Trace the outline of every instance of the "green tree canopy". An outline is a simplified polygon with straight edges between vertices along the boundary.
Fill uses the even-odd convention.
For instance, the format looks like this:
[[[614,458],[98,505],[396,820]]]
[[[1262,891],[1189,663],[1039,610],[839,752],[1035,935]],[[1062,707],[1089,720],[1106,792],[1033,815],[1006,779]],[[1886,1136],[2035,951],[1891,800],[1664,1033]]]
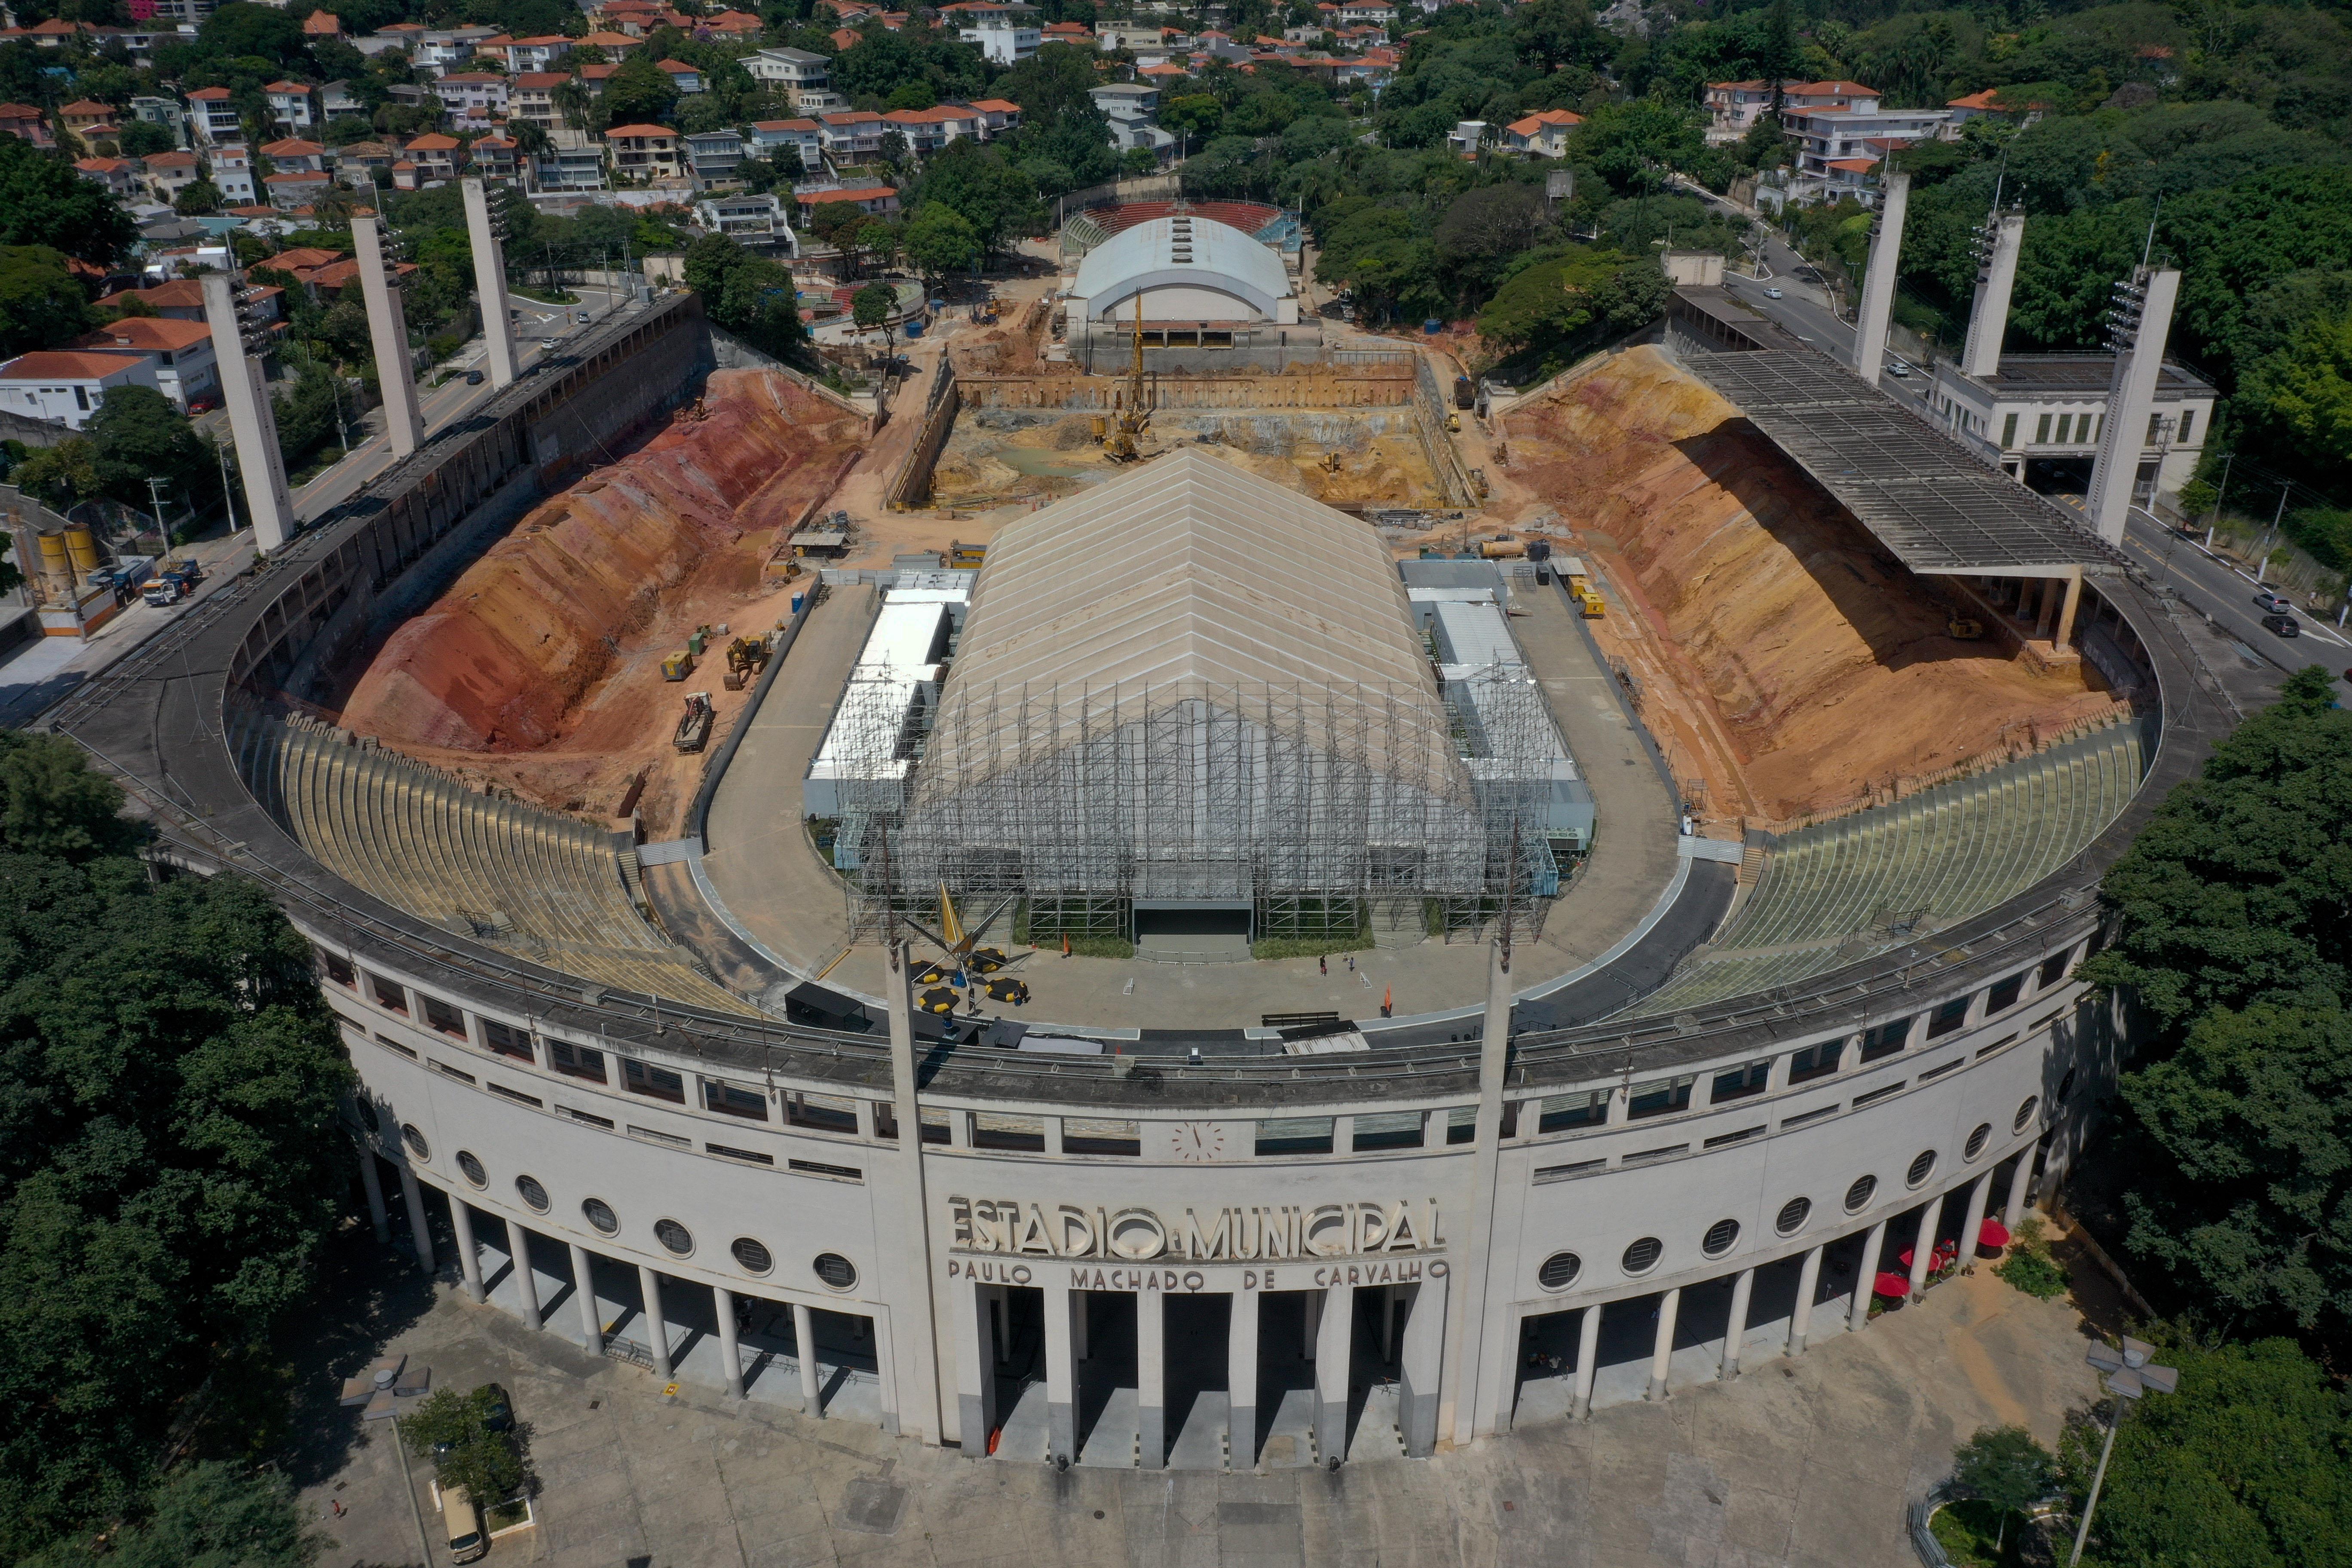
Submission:
[[[959,212],[943,204],[929,204],[918,209],[907,224],[901,244],[908,259],[924,277],[934,279],[970,269],[981,260],[982,252],[977,232]]]
[[[642,53],[618,66],[606,82],[601,103],[611,126],[642,123],[666,124],[678,100],[679,91],[668,74]]]
[[[138,237],[129,216],[104,188],[80,176],[68,161],[14,137],[0,137],[0,247],[46,247],[94,265],[105,266],[126,255]]]
[[[1953,1480],[2004,1513],[1996,1542],[2005,1539],[2008,1512],[2021,1512],[2050,1493],[2058,1477],[2055,1458],[2021,1426],[1981,1429],[1955,1452]]]
[[[66,256],[45,245],[0,246],[0,355],[11,356],[33,350],[57,345],[88,329],[90,323],[86,294],[68,268]]]
[[[938,204],[962,216],[985,248],[995,249],[1008,235],[1042,222],[1045,215],[1030,180],[1007,162],[995,144],[985,146],[968,139],[957,139],[929,158],[916,190],[919,205]]]

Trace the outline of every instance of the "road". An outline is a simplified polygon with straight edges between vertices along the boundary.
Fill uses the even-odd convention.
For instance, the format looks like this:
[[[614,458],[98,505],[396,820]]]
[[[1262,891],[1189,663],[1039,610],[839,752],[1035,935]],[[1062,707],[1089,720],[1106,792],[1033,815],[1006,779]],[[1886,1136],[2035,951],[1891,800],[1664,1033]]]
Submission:
[[[2248,573],[2137,509],[2128,520],[2125,546],[2131,559],[2260,658],[2288,671],[2314,664],[2352,677],[2352,640],[2325,620],[2298,612],[2302,637],[2284,639],[2260,625],[2264,611],[2254,603],[2258,588]],[[1732,293],[1782,327],[1841,360],[1851,362],[1855,329],[1837,318],[1824,291],[1800,275],[1806,263],[1776,234],[1766,242],[1763,259],[1767,277],[1758,280],[1727,272],[1725,283]],[[1923,406],[1930,377],[1916,366],[1910,377],[1882,376],[1881,386],[1903,402]],[[1736,220],[1752,219],[1753,213],[1695,188],[1692,193]],[[2052,498],[2080,511],[2084,501],[2081,496],[2063,495]],[[1780,298],[1768,296],[1767,289],[1780,290]]]

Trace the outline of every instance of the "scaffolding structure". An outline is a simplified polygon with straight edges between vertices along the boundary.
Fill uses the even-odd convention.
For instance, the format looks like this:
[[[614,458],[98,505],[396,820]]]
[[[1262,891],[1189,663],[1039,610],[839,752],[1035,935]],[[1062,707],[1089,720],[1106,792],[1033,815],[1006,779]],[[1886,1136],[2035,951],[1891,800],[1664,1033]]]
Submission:
[[[1129,938],[1137,908],[1248,908],[1255,937],[1325,941],[1362,937],[1375,919],[1459,938],[1511,911],[1515,931],[1535,934],[1559,878],[1542,823],[1548,763],[1559,754],[1557,731],[1533,683],[1499,670],[1446,683],[1439,704],[1420,689],[1370,683],[1145,681],[947,687],[940,705],[916,704],[931,727],[900,725],[904,702],[861,701],[853,682],[835,723],[860,726],[843,746],[870,763],[845,773],[836,863],[849,875],[852,925],[861,934],[880,934],[889,910],[929,921],[942,885],[970,910],[1019,901],[1026,941],[1045,943],[1061,935]]]

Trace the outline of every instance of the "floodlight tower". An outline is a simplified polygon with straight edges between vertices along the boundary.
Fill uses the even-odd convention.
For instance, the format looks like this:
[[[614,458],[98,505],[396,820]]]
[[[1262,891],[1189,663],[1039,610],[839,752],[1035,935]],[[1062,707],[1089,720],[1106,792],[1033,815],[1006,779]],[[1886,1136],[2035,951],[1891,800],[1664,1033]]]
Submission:
[[[1902,232],[1907,209],[1908,174],[1889,169],[1883,178],[1881,212],[1871,248],[1856,325],[1854,368],[1866,383],[1877,386],[1888,335]]]
[[[2021,210],[1996,211],[1978,231],[1979,278],[1961,364],[1962,373],[1978,377],[1997,375],[2021,252],[2025,218]]]
[[[2179,270],[2143,264],[2126,280],[2116,285],[2107,319],[2109,346],[2116,355],[2085,509],[2095,531],[2110,544],[2121,546],[2139,474],[2141,452],[2148,443],[2155,397],[2180,279]]]
[[[492,212],[485,182],[478,176],[466,176],[461,182],[469,240],[477,279],[477,289],[493,387],[511,385],[517,376],[517,356],[505,279],[503,257],[504,223],[502,216]]]
[[[294,510],[258,353],[267,344],[267,329],[249,306],[239,279],[226,272],[207,272],[201,279],[205,310],[257,550],[266,554],[281,548],[295,530]]]
[[[414,375],[393,236],[374,213],[362,208],[352,216],[353,241],[386,418],[387,434],[394,458],[404,458],[414,452],[423,440],[424,426]]]

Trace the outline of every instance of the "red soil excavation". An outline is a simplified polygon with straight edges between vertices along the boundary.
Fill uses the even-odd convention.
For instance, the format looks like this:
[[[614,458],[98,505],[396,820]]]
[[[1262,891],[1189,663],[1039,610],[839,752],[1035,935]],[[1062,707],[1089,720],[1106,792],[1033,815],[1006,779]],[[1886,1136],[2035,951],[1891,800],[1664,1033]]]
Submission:
[[[1975,641],[1946,635],[1951,588],[1913,575],[1727,404],[1654,347],[1628,350],[1505,416],[1512,482],[1554,508],[1577,536],[1570,548],[1595,561],[1613,598],[1609,618],[1590,624],[1610,654],[1626,658],[1643,686],[1644,714],[1679,773],[1707,781],[1711,815],[1778,820],[1845,805],[1973,759],[2019,749],[2112,703],[2087,665],[2030,661],[1995,629]]]
[[[767,592],[762,572],[780,533],[834,487],[866,440],[865,423],[782,374],[739,370],[712,374],[705,397],[644,445],[541,504],[462,574],[436,603],[395,629],[357,674],[341,716],[344,724],[431,763],[504,786],[553,808],[613,816],[642,772],[640,811],[651,834],[667,832],[694,784],[702,759],[676,754],[671,734],[686,692],[709,690],[722,734],[748,694],[723,689],[725,637],[717,638],[684,683],[664,682],[659,664],[698,626],[727,624],[734,635],[768,631],[786,614],[791,590]]]

